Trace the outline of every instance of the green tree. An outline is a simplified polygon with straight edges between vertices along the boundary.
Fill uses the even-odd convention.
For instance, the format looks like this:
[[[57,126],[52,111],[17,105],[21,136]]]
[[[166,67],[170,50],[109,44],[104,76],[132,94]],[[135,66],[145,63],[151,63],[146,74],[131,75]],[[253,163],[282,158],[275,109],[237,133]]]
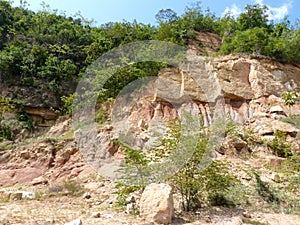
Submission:
[[[259,4],[255,4],[253,5],[246,5],[245,8],[245,12],[241,13],[237,20],[237,29],[241,31],[245,31],[256,27],[261,28],[267,28],[268,26],[268,16],[267,11],[268,9],[266,5],[262,6]]]

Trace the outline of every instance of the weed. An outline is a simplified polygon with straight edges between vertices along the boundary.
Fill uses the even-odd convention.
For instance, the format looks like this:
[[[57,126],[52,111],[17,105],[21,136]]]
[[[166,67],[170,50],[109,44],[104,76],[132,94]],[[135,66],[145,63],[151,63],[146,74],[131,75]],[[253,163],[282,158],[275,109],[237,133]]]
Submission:
[[[246,224],[257,225],[266,225],[268,224],[264,223],[254,220],[251,220],[247,218],[242,218],[242,222]]]
[[[71,196],[77,196],[83,193],[83,188],[77,181],[73,180],[67,180],[63,181],[63,186],[68,192]]]

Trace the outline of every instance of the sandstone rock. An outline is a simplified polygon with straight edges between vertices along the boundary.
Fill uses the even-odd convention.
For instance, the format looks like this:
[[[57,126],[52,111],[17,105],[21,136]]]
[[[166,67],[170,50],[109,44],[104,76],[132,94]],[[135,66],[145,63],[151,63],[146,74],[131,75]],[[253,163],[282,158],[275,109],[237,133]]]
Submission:
[[[272,123],[272,128],[274,132],[277,130],[285,132],[291,134],[295,134],[299,132],[299,129],[295,128],[295,127],[288,123],[283,122],[278,120],[274,120]]]
[[[92,218],[100,218],[101,217],[101,213],[99,212],[93,212],[91,215]]]
[[[90,199],[91,198],[91,194],[88,192],[87,192],[83,194],[82,198],[85,199]]]
[[[23,191],[21,192],[22,194],[22,199],[34,199],[35,197],[35,193],[31,192]]]
[[[279,183],[280,181],[280,177],[277,173],[273,173],[271,176],[271,178],[274,182]]]
[[[77,219],[68,223],[63,224],[65,225],[82,225],[82,223],[81,219]]]
[[[143,219],[147,222],[151,222],[161,224],[170,224],[172,220],[174,213],[173,202],[172,189],[169,185],[165,184],[158,184],[152,183],[146,187],[141,197],[140,202],[140,214]]]
[[[275,169],[279,167],[277,166],[280,166],[281,163],[287,159],[275,156],[267,156],[266,159],[267,165],[268,165]]]
[[[48,182],[48,180],[42,176],[39,177],[35,178],[34,178],[31,183],[33,186],[43,184],[47,184]]]
[[[285,113],[281,106],[279,105],[275,105],[277,106],[272,106],[270,109],[270,113],[275,113],[285,115]]]
[[[134,195],[131,195],[126,198],[126,203],[135,203],[136,201],[136,199]]]
[[[20,152],[20,157],[26,160],[27,158],[28,160],[31,156],[30,152],[27,150],[23,151]]]
[[[126,205],[126,209],[125,213],[129,214],[133,214],[135,212],[136,208],[136,204],[134,203],[130,203]]]
[[[102,217],[106,219],[110,219],[114,218],[114,214],[103,214]]]
[[[252,217],[250,213],[246,211],[241,214],[246,218],[251,218]]]
[[[0,196],[1,200],[6,200],[6,201],[10,199],[11,199],[11,192],[6,191],[4,190],[0,190]]]

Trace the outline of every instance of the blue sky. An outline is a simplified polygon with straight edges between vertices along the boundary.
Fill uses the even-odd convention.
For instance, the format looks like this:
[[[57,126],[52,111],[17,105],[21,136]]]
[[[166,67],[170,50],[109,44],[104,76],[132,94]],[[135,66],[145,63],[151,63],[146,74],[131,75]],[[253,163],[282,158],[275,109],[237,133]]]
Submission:
[[[197,1],[189,0],[83,0],[44,0],[45,3],[50,5],[51,9],[57,9],[64,12],[68,15],[73,15],[77,12],[80,11],[85,18],[92,19],[96,21],[95,25],[100,25],[109,22],[113,22],[125,20],[131,22],[135,19],[139,22],[155,24],[155,14],[161,9],[165,9],[169,8],[174,10],[179,16],[183,13],[186,6]],[[300,18],[299,12],[300,6],[300,0],[220,0],[213,1],[209,0],[202,0],[202,8],[204,9],[208,8],[218,16],[222,16],[226,11],[230,10],[236,16],[241,12],[246,4],[260,3],[267,5],[271,9],[269,13],[271,18],[278,21],[284,17],[284,15],[288,15],[290,20],[293,22],[298,18]],[[30,9],[37,11],[41,9],[41,1],[37,0],[27,0]],[[14,5],[18,5],[19,0],[15,0]]]

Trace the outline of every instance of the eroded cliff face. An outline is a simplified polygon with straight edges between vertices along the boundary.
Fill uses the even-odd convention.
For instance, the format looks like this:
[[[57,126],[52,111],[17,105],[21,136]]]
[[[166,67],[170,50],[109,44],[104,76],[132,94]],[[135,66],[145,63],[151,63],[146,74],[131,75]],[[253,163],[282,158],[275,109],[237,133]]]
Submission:
[[[221,100],[226,114],[231,117],[234,121],[241,123],[245,122],[254,117],[262,116],[265,113],[271,113],[270,109],[275,106],[280,106],[281,110],[287,115],[290,110],[295,114],[300,113],[300,109],[298,103],[291,108],[284,106],[283,101],[280,96],[283,91],[300,91],[300,65],[296,64],[289,64],[277,62],[269,59],[249,56],[227,56],[225,57],[216,58],[209,62],[204,63],[200,66],[197,66],[198,70],[192,68],[182,76],[182,71],[178,69],[172,68],[165,69],[160,72],[159,77],[166,79],[178,84],[191,99],[193,103],[198,105],[199,111],[205,118],[208,124],[211,119],[210,113]],[[202,57],[198,57],[199,62],[204,60]],[[193,61],[196,61],[194,56]],[[169,92],[169,90],[164,91]]]
[[[67,96],[72,93],[76,90],[77,82],[72,80],[65,81],[61,81],[59,85],[53,82],[49,82],[39,79],[17,77],[0,80],[0,95],[17,101],[22,105],[22,109],[32,118],[36,126],[41,127],[50,127],[54,125],[58,115],[55,110],[60,108],[62,105],[61,96]]]

